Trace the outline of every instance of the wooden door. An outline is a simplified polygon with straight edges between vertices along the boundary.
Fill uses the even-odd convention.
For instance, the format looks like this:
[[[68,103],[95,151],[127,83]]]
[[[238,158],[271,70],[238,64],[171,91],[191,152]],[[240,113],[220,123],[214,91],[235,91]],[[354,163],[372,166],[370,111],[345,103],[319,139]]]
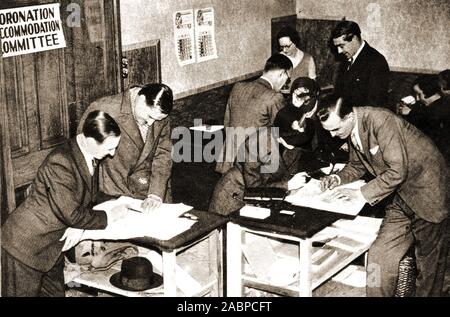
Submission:
[[[94,100],[102,96],[121,92],[122,83],[119,71],[120,51],[119,6],[118,0],[65,0],[59,1],[41,0],[37,1],[23,0],[15,1],[2,1],[0,9],[59,2],[63,29],[66,42],[66,48],[12,57],[2,58],[2,91],[0,113],[4,123],[2,134],[2,167],[6,188],[2,189],[2,204],[6,204],[9,212],[26,196],[26,190],[35,177],[37,169],[52,149],[75,135],[78,121],[86,107]],[[79,24],[74,13],[79,15]]]

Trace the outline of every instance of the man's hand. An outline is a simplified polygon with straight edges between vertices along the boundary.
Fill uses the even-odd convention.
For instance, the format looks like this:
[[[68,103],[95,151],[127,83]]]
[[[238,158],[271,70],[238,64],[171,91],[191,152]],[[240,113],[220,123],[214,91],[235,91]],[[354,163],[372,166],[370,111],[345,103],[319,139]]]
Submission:
[[[296,174],[288,181],[288,190],[292,190],[300,188],[300,187],[305,185],[307,182],[308,175],[304,172],[301,172]]]
[[[162,204],[162,200],[159,196],[152,194],[151,194],[143,201],[142,206],[143,210],[144,208],[144,212],[149,213],[155,210],[161,206]]]
[[[81,241],[84,230],[70,227],[68,228],[67,228],[63,235],[60,239],[59,241],[61,241],[65,240],[65,243],[62,249],[62,253],[70,249],[75,246]]]
[[[330,190],[340,185],[340,180],[338,176],[333,174],[334,175],[329,175],[322,178],[321,177],[320,187],[321,191]]]
[[[357,201],[366,201],[363,195],[362,194],[360,189],[356,189],[342,188],[343,189],[338,189],[329,197],[336,199],[346,200]]]

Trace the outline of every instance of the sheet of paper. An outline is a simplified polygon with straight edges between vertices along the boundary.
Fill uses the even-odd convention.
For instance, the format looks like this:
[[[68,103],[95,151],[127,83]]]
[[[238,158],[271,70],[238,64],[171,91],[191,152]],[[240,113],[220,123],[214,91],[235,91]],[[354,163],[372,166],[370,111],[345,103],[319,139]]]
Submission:
[[[240,215],[243,216],[247,217],[260,219],[264,219],[270,216],[271,211],[267,208],[263,208],[254,206],[247,205],[243,207],[242,207],[240,211]]]
[[[323,173],[327,174],[336,173],[340,171],[344,168],[346,164],[340,163],[336,163],[335,165],[331,164],[327,167],[322,168],[320,169]],[[331,171],[332,169],[332,173]]]
[[[222,125],[201,125],[203,126],[198,126],[190,127],[189,129],[191,130],[204,132],[208,132],[212,133],[220,130],[224,128],[224,126]]]
[[[126,216],[116,221],[111,223],[104,230],[85,230],[83,236],[83,240],[100,240],[102,239],[115,240],[127,239],[139,237],[150,237],[162,240],[168,240],[189,229],[196,221],[184,218],[179,218],[180,215],[193,208],[183,204],[163,204],[159,209],[149,214],[127,209],[125,207]],[[103,210],[108,214],[115,206],[128,206],[136,210],[142,210],[141,206],[142,200],[135,199],[123,196],[118,199],[109,201],[93,207],[97,210]]]
[[[334,277],[331,279],[334,281],[355,287],[365,287],[366,285],[366,273],[364,269],[364,267],[354,265],[350,265]]]
[[[350,215],[357,215],[361,210],[365,204],[365,200],[351,200],[335,199],[331,197],[333,193],[340,188],[358,189],[366,183],[361,180],[340,186],[336,187],[335,189],[322,192],[320,188],[320,181],[312,178],[307,184],[298,190],[294,191],[293,193],[286,197],[285,201],[292,203],[294,205],[312,208],[322,210]]]

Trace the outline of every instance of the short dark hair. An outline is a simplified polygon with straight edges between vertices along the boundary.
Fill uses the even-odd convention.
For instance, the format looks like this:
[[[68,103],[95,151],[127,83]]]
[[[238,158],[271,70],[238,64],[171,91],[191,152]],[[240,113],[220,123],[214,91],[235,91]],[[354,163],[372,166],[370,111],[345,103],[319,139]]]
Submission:
[[[275,53],[277,54],[272,55],[266,62],[264,69],[264,73],[272,70],[283,70],[287,71],[293,68],[293,65],[291,61],[288,57],[283,54]]]
[[[334,94],[329,94],[321,97],[319,101],[319,109],[317,112],[317,116],[322,123],[328,119],[331,112],[336,110],[336,113],[341,119],[353,111],[353,108],[346,102],[344,98],[338,95]]]
[[[440,81],[441,87],[444,90],[450,90],[450,69],[446,69],[439,73],[438,76]]]
[[[420,75],[414,82],[413,86],[417,85],[423,92],[425,97],[428,98],[432,96],[441,92],[441,88],[440,81],[438,75]]]
[[[358,39],[361,40],[361,31],[359,26],[356,22],[343,20],[345,21],[343,21],[339,22],[333,30],[331,34],[331,39],[339,38],[340,37],[344,35],[345,35],[344,40],[348,42],[352,40],[353,36],[357,36]]]
[[[144,95],[146,99],[146,104],[150,107],[159,107],[162,113],[166,114],[170,113],[173,107],[173,93],[170,87],[164,84],[158,83],[145,84],[138,93],[138,95]]]
[[[116,121],[107,113],[99,110],[96,110],[89,113],[86,118],[83,125],[82,132],[85,137],[91,137],[95,139],[99,143],[103,143],[106,138],[110,136],[120,136],[121,132],[120,128]]]
[[[299,46],[300,38],[298,32],[289,26],[284,26],[278,33],[276,39],[278,40],[281,38],[285,37],[289,37],[290,39],[295,45],[297,47]]]
[[[309,95],[312,96],[318,96],[320,91],[320,88],[316,81],[308,77],[298,77],[292,82],[290,92],[291,94],[297,89],[301,87],[307,88],[309,91]]]

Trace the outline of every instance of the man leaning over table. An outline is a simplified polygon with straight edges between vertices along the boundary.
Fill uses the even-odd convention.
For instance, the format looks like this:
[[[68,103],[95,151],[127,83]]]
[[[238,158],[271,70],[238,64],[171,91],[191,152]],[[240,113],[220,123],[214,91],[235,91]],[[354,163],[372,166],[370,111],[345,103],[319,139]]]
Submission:
[[[124,195],[144,200],[143,207],[146,211],[151,211],[160,206],[163,201],[171,202],[170,180],[172,165],[171,153],[172,147],[170,136],[170,120],[169,116],[173,105],[173,94],[171,88],[163,84],[154,83],[141,86],[135,86],[121,94],[104,97],[92,103],[87,109],[85,114],[95,110],[107,111],[116,120],[122,131],[122,138],[114,157],[105,159],[100,166],[100,180],[99,185],[100,191],[108,195],[116,197]],[[80,121],[79,128],[83,125],[85,115]]]
[[[449,198],[447,192],[449,171],[444,159],[434,143],[423,133],[403,119],[386,109],[371,107],[349,107],[342,98],[335,98],[335,102],[323,106],[317,114],[324,129],[329,131],[332,136],[348,140],[350,151],[349,162],[344,169],[335,175],[326,176],[321,181],[322,190],[332,189],[338,185],[348,183],[358,179],[368,171],[374,178],[358,190],[342,189],[336,191],[335,197],[340,199],[355,198],[362,199],[373,206],[393,193],[395,198],[386,208],[386,215],[383,221],[377,238],[371,247],[368,254],[367,296],[394,296],[398,275],[399,262],[413,243],[419,274],[416,281],[416,296],[440,296],[443,283],[447,248],[445,242],[447,231]]]

